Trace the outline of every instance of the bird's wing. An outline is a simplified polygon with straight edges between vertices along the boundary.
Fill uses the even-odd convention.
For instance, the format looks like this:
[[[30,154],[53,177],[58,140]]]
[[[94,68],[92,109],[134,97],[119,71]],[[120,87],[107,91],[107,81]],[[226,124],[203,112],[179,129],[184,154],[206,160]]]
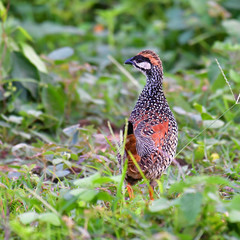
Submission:
[[[133,123],[133,129],[134,135],[136,139],[136,150],[138,154],[142,157],[150,154],[156,151],[160,152],[162,149],[162,145],[163,147],[169,128],[169,121],[158,115],[151,118],[144,119],[140,121],[137,121]]]
[[[125,149],[128,160],[128,169],[127,176],[136,179],[141,179],[141,176],[134,164],[131,157],[128,152],[130,151],[133,156],[140,166],[143,171],[147,170],[147,166],[154,164],[155,160],[159,161],[158,159],[163,157],[166,153],[162,148],[166,139],[166,135],[168,131],[169,126],[169,122],[166,118],[165,122],[160,116],[150,119],[148,118],[133,122],[129,121],[128,126],[128,133],[126,141]]]

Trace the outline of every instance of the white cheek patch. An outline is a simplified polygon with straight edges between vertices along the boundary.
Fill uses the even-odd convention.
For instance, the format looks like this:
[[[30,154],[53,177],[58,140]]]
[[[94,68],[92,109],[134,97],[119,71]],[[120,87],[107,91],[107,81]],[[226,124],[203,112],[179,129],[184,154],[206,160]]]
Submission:
[[[141,63],[136,63],[136,65],[140,68],[145,69],[149,70],[147,69],[151,69],[151,64],[148,62],[139,62]]]

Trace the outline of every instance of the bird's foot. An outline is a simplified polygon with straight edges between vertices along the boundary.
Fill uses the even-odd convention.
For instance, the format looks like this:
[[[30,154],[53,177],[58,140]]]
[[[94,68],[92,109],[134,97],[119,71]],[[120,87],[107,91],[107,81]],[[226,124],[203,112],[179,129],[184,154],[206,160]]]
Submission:
[[[134,197],[134,195],[132,187],[130,184],[127,184],[127,189],[129,196],[130,199],[133,199]]]
[[[153,197],[154,193],[154,190],[152,186],[149,186],[149,196],[151,201],[155,200],[154,199],[154,195]]]

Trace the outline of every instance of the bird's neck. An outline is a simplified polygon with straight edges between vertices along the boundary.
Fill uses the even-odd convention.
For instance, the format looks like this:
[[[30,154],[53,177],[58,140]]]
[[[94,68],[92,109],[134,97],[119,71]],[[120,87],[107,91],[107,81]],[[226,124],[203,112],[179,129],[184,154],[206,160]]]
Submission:
[[[147,82],[143,90],[139,96],[138,100],[133,111],[131,115],[135,116],[137,115],[141,116],[142,112],[149,108],[153,111],[161,111],[161,110],[163,106],[167,107],[166,104],[167,104],[165,96],[163,91],[162,84],[162,75],[155,75],[155,73],[153,78],[153,75],[147,75]]]
[[[147,79],[146,80],[146,84],[144,88],[144,92],[149,95],[151,96],[158,95],[164,95],[163,90],[162,84],[163,80],[163,76],[162,75],[159,71],[155,70],[157,71],[152,71],[146,75]]]

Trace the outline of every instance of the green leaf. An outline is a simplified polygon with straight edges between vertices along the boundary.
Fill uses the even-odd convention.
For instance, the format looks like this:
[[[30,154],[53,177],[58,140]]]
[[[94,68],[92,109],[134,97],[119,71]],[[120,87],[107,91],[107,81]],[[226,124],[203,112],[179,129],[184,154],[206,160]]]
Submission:
[[[17,150],[23,149],[24,151],[24,152],[28,153],[32,152],[32,146],[28,145],[25,143],[20,143],[12,147],[12,152],[19,151]]]
[[[230,78],[237,83],[240,83],[240,74],[237,72],[231,69],[230,70],[229,74],[230,72]]]
[[[103,191],[99,192],[96,196],[96,198],[99,200],[106,201],[110,201],[114,199],[114,197],[107,192],[104,192]]]
[[[208,8],[207,4],[207,0],[195,1],[196,0],[191,0],[189,1],[191,5],[194,10],[195,11],[200,15],[208,14],[207,13]]]
[[[91,102],[92,101],[92,97],[83,89],[81,88],[77,88],[77,92],[81,101],[85,103]]]
[[[122,176],[121,174],[119,175],[109,177],[111,178],[113,182],[120,183]]]
[[[55,86],[49,84],[48,86],[43,88],[42,93],[42,101],[45,109],[47,113],[59,119],[60,122],[60,124],[63,119],[65,107],[65,103],[66,99],[65,100],[65,95],[62,89]]]
[[[78,188],[80,189],[74,189],[69,192],[71,194],[75,196],[78,196],[81,200],[89,202],[89,201],[93,200],[98,193],[98,191],[90,189]]]
[[[29,79],[34,79],[39,80],[38,72],[36,68],[24,55],[19,52],[12,52],[11,56],[12,58],[12,63],[13,63],[11,75],[14,78],[19,79],[23,78],[22,79],[28,78]]]
[[[193,105],[196,110],[201,113],[205,113],[206,111],[205,107],[195,102]]]
[[[29,78],[11,78],[7,80],[3,80],[3,82],[9,82],[16,83],[16,87],[17,85],[19,90],[20,89],[21,91],[25,90],[25,89],[29,91],[32,96],[32,97],[37,98],[38,92],[37,93],[38,88],[38,84],[39,84],[38,80],[33,79]]]
[[[224,77],[223,78],[222,74],[219,74],[215,81],[214,82],[211,86],[212,91],[217,91],[215,90],[220,89],[226,86],[226,83]]]
[[[171,186],[169,190],[170,193],[178,192],[182,192],[184,189],[197,184],[209,184],[218,185],[220,184],[225,185],[232,186],[231,182],[225,178],[217,176],[207,176],[204,175],[200,176],[191,176],[187,177],[185,181],[176,182],[173,184]]]
[[[24,138],[29,139],[31,138],[31,135],[23,131],[15,130],[17,129],[12,128],[11,131],[16,135],[18,135]]]
[[[58,170],[60,171],[56,171],[55,173],[58,178],[61,178],[66,176],[71,173],[70,172],[69,170]]]
[[[47,151],[42,154],[44,155],[54,155],[56,153],[52,151]]]
[[[211,84],[213,84],[216,80],[220,74],[220,70],[219,70],[218,66],[214,60],[213,63],[212,61],[208,68],[208,78]]]
[[[39,111],[31,109],[26,112],[26,113],[31,116],[33,116],[37,118],[42,115],[42,111]]]
[[[4,128],[11,128],[11,125],[3,121],[0,121],[0,126]],[[1,115],[2,117],[5,115]],[[5,118],[5,120],[6,120],[6,119]]]
[[[21,124],[23,120],[23,117],[16,116],[14,115],[10,115],[9,117],[5,117],[5,120],[7,120],[7,122],[13,122],[11,123]]]
[[[121,175],[116,175],[118,176],[106,177],[101,177],[95,180],[93,180],[93,184],[100,184],[100,185],[105,183],[114,182],[119,183],[121,179]]]
[[[33,40],[31,36],[29,34],[23,27],[19,26],[17,28],[28,40],[32,41]]]
[[[233,44],[230,42],[222,42],[216,41],[213,46],[213,49],[219,51],[224,52],[222,53],[226,53],[227,51],[231,52],[235,52],[240,50],[240,44]]]
[[[201,116],[202,120],[213,120],[214,119],[210,114],[203,112],[202,114],[201,112]]]
[[[188,43],[191,38],[192,40],[193,34],[194,36],[193,30],[188,30],[184,32],[179,36],[178,40],[180,44],[184,44]]]
[[[34,212],[28,212],[24,213],[18,216],[20,220],[23,224],[27,224],[32,223],[32,222],[37,220],[38,218],[38,214]]]
[[[232,10],[236,10],[234,11],[239,10],[240,10],[240,8],[239,1],[237,0],[229,0],[225,2],[222,2],[222,6],[226,8]]]
[[[37,131],[31,130],[31,133],[36,136],[43,140],[44,141],[48,143],[54,143],[54,139],[52,137],[45,133]]]
[[[240,222],[240,211],[236,210],[231,210],[229,213],[229,221],[232,222]]]
[[[199,114],[195,114],[190,112],[185,111],[183,108],[176,106],[175,107],[174,105],[173,110],[180,115],[183,115],[190,118],[191,119],[197,122],[201,122],[201,116]]]
[[[181,197],[180,202],[180,208],[183,213],[184,219],[185,217],[186,222],[191,225],[195,223],[197,216],[200,212],[201,210],[202,198],[202,194],[199,192],[195,193],[194,192],[190,193],[186,193]]]
[[[204,146],[201,146],[201,145],[197,147],[194,151],[194,159],[197,160],[202,160],[204,157]]]
[[[62,47],[64,48],[60,48],[53,51],[48,55],[48,59],[49,58],[52,60],[63,60],[67,58],[68,58],[74,54],[74,50],[70,47]]]
[[[183,17],[183,11],[182,9],[177,7],[173,7],[168,9],[166,15],[168,19],[168,23],[167,27],[172,30],[181,30],[186,28],[187,27]]]
[[[229,209],[234,210],[240,211],[240,196],[239,195],[235,195],[231,201],[228,206]]]
[[[31,35],[36,38],[43,38],[46,36],[50,35],[65,34],[79,35],[79,36],[83,35],[83,31],[76,27],[70,26],[66,26],[55,23],[57,22],[44,21],[44,22],[40,24],[36,24],[35,22],[26,21],[23,25],[22,23],[23,26],[30,34]]]
[[[22,46],[22,50],[24,54],[28,59],[38,70],[42,72],[47,73],[47,69],[45,65],[38,55],[36,53],[32,47],[24,43],[22,43],[21,46]]]
[[[1,0],[0,2],[0,15],[2,22],[6,22],[5,21],[7,18],[7,10],[4,6]]]
[[[71,159],[76,160],[78,160],[78,155],[73,153],[71,153]]]
[[[43,213],[39,214],[38,218],[40,222],[41,221],[44,222],[49,223],[55,226],[60,226],[61,224],[61,223],[58,216],[54,213],[51,212],[47,213]]]
[[[152,206],[151,204],[149,207],[150,212],[157,212],[168,209],[172,206],[176,204],[173,204],[176,202],[172,201],[171,201],[164,198],[159,198],[161,199],[158,199],[152,202]]]
[[[239,38],[240,34],[239,30],[240,28],[240,21],[233,19],[229,19],[231,20],[224,20],[222,23],[223,26],[227,32],[231,35],[238,36]]]
[[[53,165],[56,165],[63,162],[65,160],[61,158],[55,158],[57,159],[53,159],[52,162]]]
[[[73,184],[82,188],[91,187],[93,187],[94,184],[92,183],[96,180],[100,178],[101,178],[100,172],[99,174],[98,172],[94,174],[88,177],[87,177],[80,179],[74,181]]]
[[[77,125],[73,125],[63,129],[64,134],[65,134],[69,137],[71,137],[75,134],[76,130],[77,132],[79,128],[79,124],[75,124]]]

